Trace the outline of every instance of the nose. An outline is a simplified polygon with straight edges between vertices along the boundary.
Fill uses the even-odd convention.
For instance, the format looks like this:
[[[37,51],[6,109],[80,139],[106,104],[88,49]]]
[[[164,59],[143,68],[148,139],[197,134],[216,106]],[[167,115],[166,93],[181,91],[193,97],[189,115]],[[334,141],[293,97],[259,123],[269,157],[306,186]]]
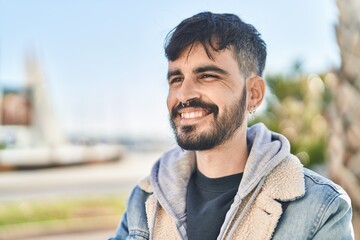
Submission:
[[[194,80],[190,79],[184,79],[180,87],[177,92],[177,98],[179,102],[185,103],[192,99],[198,98],[200,97],[199,88],[199,87]]]

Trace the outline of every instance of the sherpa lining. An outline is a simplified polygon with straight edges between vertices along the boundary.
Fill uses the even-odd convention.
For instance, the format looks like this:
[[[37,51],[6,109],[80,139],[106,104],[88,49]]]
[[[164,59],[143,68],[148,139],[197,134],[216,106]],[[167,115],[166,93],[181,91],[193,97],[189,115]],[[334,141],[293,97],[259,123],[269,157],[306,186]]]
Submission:
[[[282,214],[282,209],[281,204],[276,200],[289,201],[302,197],[305,193],[305,187],[303,167],[296,157],[290,157],[279,164],[266,178],[263,186],[258,195],[255,199],[249,210],[241,221],[239,226],[231,226],[227,229],[236,228],[232,236],[226,236],[226,239],[248,239],[261,240],[270,239]],[[151,232],[152,239],[180,239],[176,226],[176,220],[163,208],[158,204],[154,194],[146,201],[146,208],[148,219],[148,223],[152,225],[153,232]],[[231,224],[233,224],[240,215],[243,205],[248,201],[244,201],[240,207]]]

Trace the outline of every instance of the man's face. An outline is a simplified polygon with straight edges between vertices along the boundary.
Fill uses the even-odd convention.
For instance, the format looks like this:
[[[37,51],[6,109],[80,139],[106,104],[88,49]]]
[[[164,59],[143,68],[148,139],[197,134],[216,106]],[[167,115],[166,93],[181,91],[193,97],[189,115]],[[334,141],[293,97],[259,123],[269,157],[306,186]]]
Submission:
[[[230,139],[237,131],[244,121],[244,116],[246,108],[246,91],[244,79],[240,72],[239,66],[231,48],[218,52],[212,51],[213,60],[209,58],[201,44],[195,44],[189,54],[189,49],[185,49],[177,60],[169,62],[168,76],[169,86],[169,92],[167,102],[168,109],[170,114],[170,123],[175,133],[178,144],[184,149],[191,150],[208,150],[220,145]]]

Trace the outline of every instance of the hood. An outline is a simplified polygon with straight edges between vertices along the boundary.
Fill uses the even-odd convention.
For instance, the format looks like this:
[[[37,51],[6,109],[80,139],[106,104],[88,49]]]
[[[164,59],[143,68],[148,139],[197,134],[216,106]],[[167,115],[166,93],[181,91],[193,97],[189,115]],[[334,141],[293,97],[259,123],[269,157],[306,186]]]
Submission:
[[[186,197],[187,187],[191,174],[194,170],[196,165],[195,152],[191,151],[183,151],[180,147],[175,147],[166,153],[157,161],[152,169],[150,180],[153,187],[154,194],[163,208],[176,219],[180,220],[186,215]],[[241,199],[251,192],[264,177],[281,162],[290,156],[290,145],[287,139],[281,135],[270,131],[261,123],[248,128],[247,133],[247,141],[249,150],[249,154],[237,195]]]
[[[271,131],[266,128],[264,124],[260,123],[248,128],[247,134],[247,142],[249,150],[249,155],[245,167],[242,180],[239,187],[238,196],[242,198],[252,191],[260,181],[264,177],[268,175],[278,164],[290,157],[290,144],[288,140],[282,135]]]

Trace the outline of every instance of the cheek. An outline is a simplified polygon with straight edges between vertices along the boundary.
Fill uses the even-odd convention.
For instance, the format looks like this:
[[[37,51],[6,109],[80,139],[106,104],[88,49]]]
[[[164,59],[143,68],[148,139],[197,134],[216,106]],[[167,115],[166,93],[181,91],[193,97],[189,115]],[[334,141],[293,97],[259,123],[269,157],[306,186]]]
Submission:
[[[172,109],[177,103],[176,97],[174,97],[175,95],[170,91],[168,92],[167,101],[167,107],[169,112],[171,112]]]

